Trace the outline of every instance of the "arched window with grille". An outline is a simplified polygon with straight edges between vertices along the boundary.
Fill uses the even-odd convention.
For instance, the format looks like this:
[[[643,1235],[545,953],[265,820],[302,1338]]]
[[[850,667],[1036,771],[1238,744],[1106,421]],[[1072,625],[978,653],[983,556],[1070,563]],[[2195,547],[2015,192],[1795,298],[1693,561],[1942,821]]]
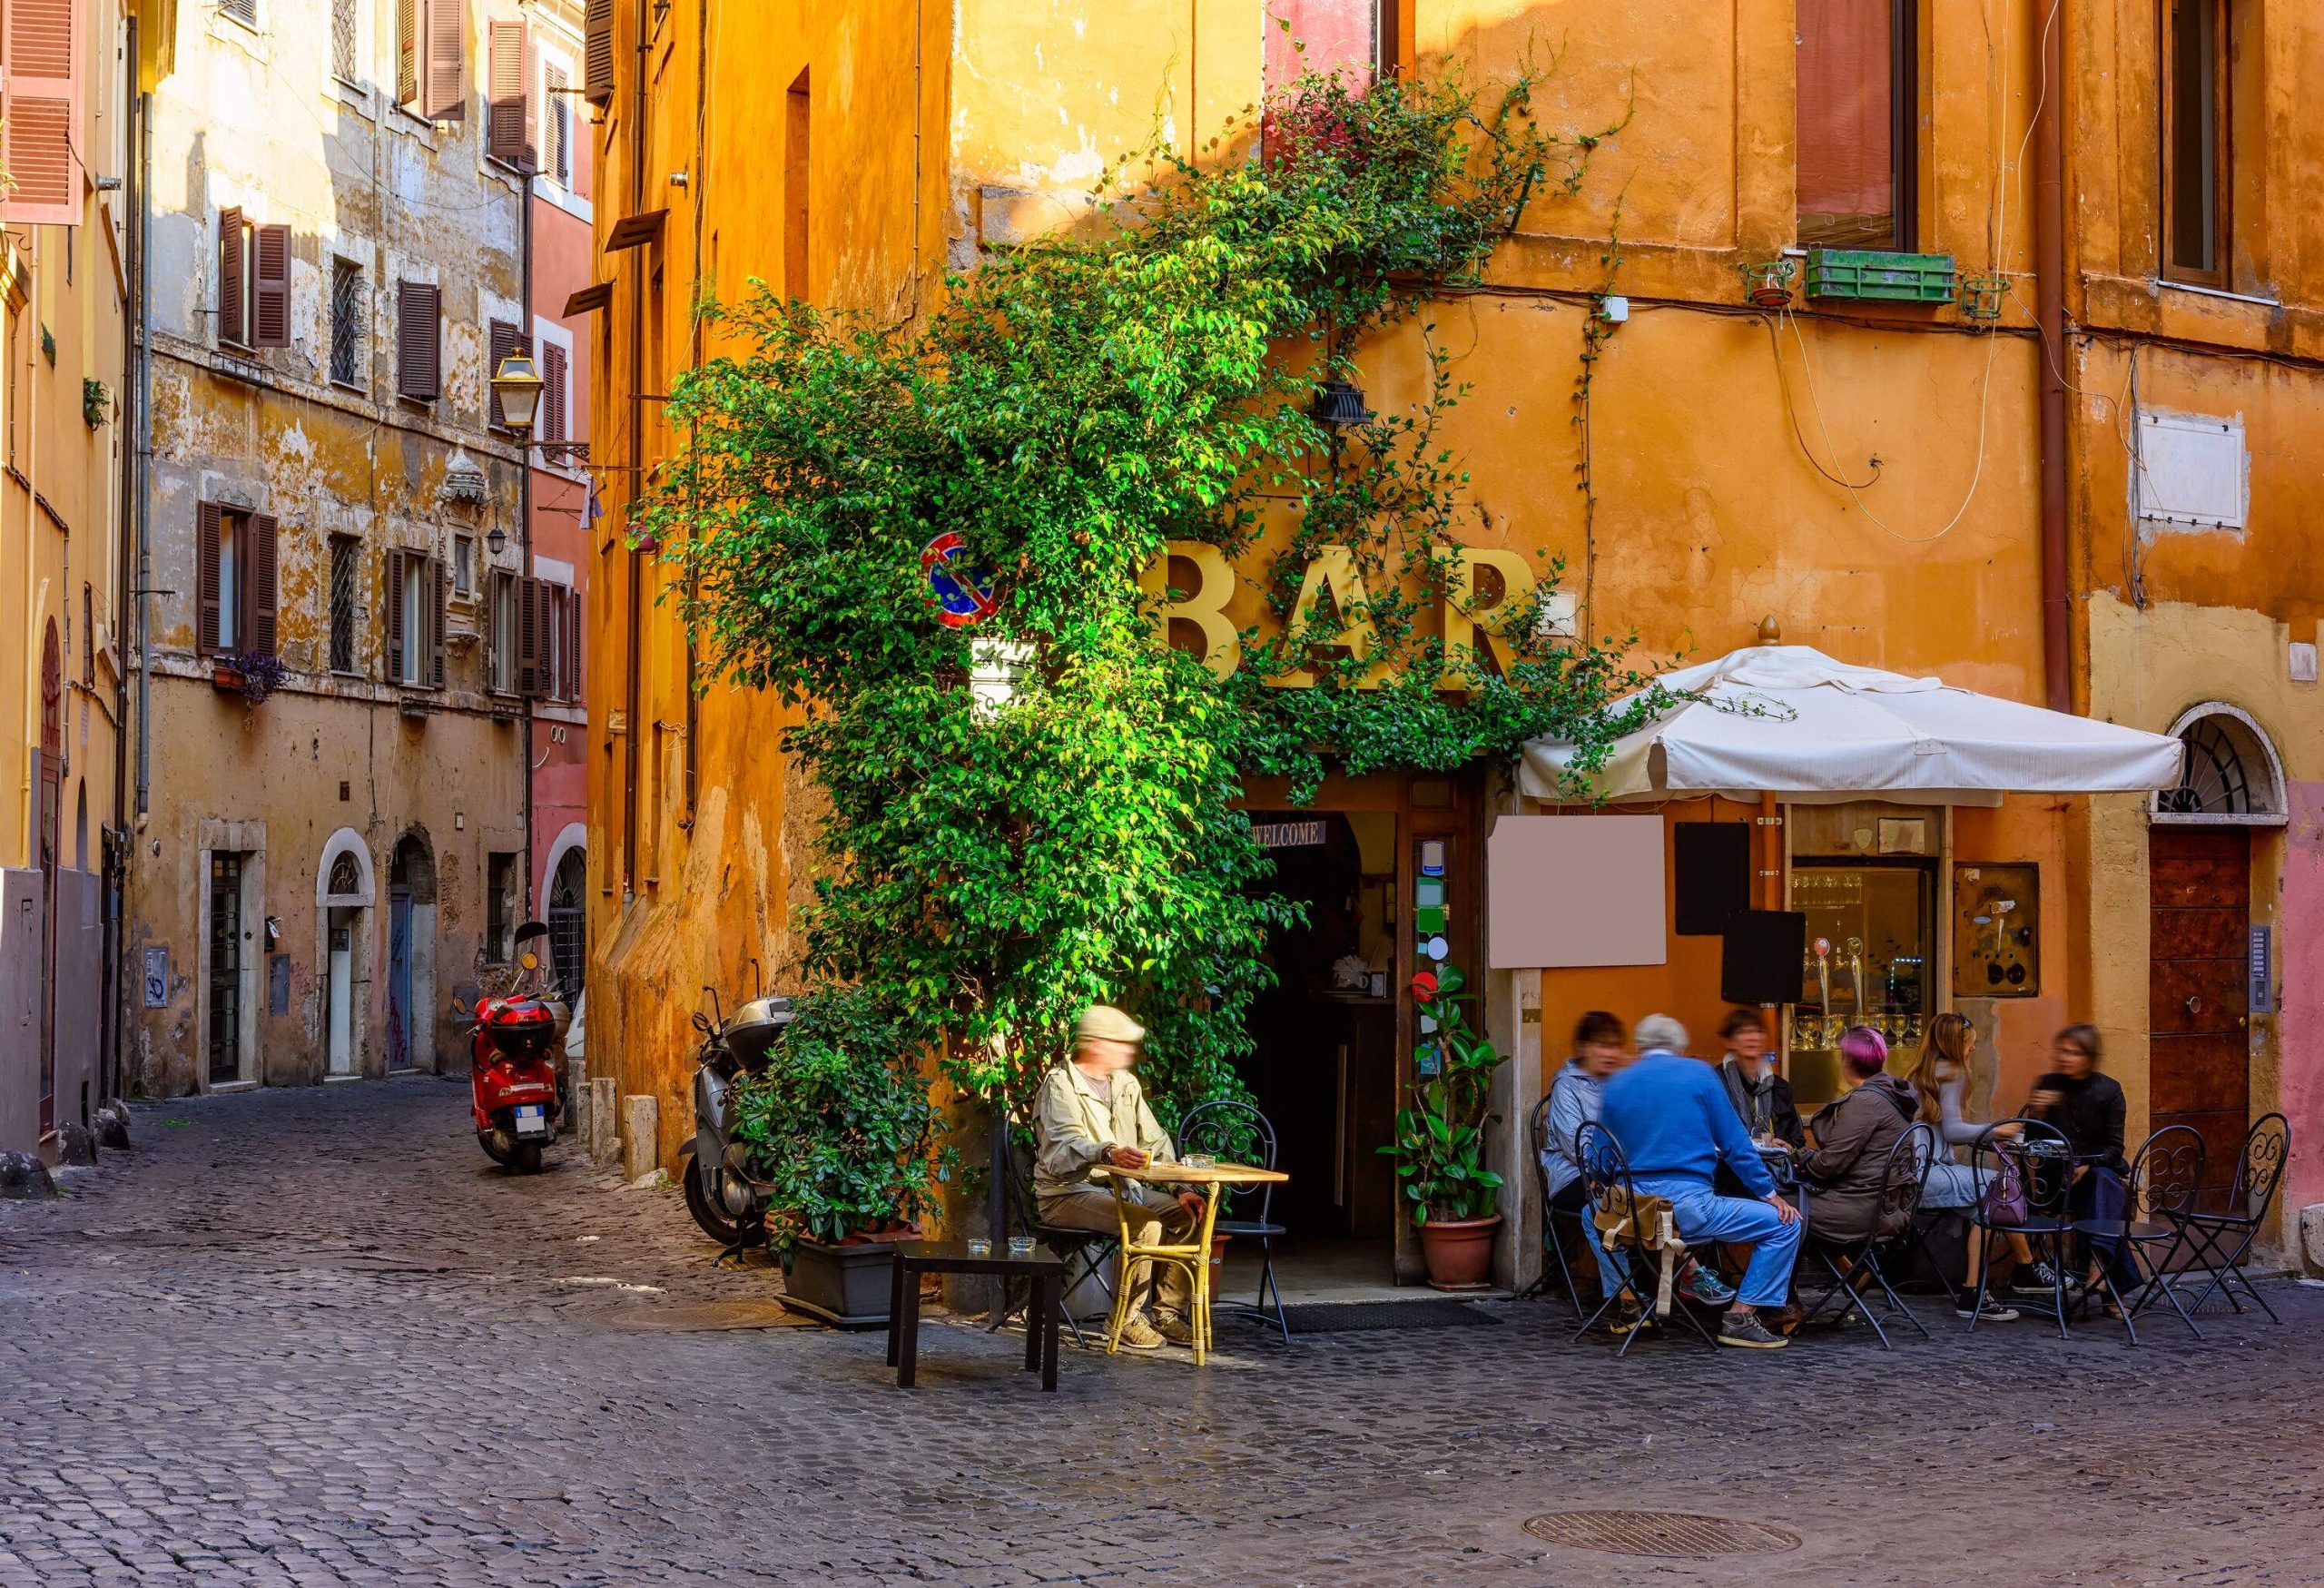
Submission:
[[[2269,738],[2249,714],[2224,703],[2212,702],[2184,713],[2171,731],[2185,748],[2180,782],[2175,787],[2156,794],[2152,817],[2158,824],[2198,825],[2281,825],[2286,820],[2286,795],[2280,762]]]

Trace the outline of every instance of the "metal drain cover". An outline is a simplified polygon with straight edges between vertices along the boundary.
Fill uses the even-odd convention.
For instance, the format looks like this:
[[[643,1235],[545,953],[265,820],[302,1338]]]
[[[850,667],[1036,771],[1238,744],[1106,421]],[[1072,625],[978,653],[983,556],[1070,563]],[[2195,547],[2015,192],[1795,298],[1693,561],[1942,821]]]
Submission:
[[[1797,1548],[1803,1540],[1795,1534],[1758,1522],[1672,1512],[1595,1510],[1554,1513],[1531,1518],[1524,1525],[1527,1532],[1546,1542],[1568,1547],[1639,1556],[1681,1558],[1729,1554],[1779,1553]]]

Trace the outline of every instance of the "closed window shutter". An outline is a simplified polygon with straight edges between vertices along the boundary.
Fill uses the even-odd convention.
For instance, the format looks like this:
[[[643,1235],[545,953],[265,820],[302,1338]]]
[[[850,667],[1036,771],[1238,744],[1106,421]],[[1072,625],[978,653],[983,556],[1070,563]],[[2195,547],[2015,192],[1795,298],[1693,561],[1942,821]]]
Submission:
[[[400,396],[420,400],[434,400],[439,394],[439,289],[428,282],[399,281],[398,300],[398,390]]]
[[[522,341],[519,327],[512,322],[495,320],[488,323],[488,361],[486,372],[488,417],[489,426],[498,429],[507,428],[498,392],[489,382],[497,372],[504,359],[520,349]]]
[[[197,538],[198,587],[197,616],[197,654],[209,655],[217,652],[221,593],[220,566],[222,510],[217,504],[205,502],[199,505]]]
[[[562,347],[553,343],[544,343],[542,350],[543,375],[545,383],[536,430],[537,439],[547,441],[564,441],[569,439],[567,419],[568,384],[569,380],[567,354]]]
[[[435,688],[442,689],[446,682],[446,616],[449,587],[448,572],[441,559],[432,558],[428,562],[432,572],[433,599],[429,620],[429,676]]]
[[[241,345],[247,344],[246,233],[249,227],[239,207],[226,207],[220,210],[219,234],[219,291],[217,332],[220,342]]]
[[[528,577],[519,581],[517,604],[517,692],[529,697],[539,692],[540,628],[538,610],[540,589],[538,581]]]
[[[252,283],[251,304],[251,345],[261,348],[285,348],[290,345],[289,321],[290,255],[290,233],[288,225],[258,225],[254,230]]]
[[[277,520],[272,515],[256,514],[250,518],[251,533],[246,540],[249,560],[241,583],[248,597],[248,622],[243,627],[247,649],[269,656],[277,655],[278,572]]]
[[[584,28],[584,97],[594,104],[603,106],[612,99],[615,88],[615,0],[586,0]]]
[[[0,105],[0,129],[5,135],[0,149],[10,181],[0,198],[0,221],[23,224],[78,224],[84,195],[83,165],[74,148],[84,89],[80,49],[84,0],[7,0],[4,107]]]
[[[396,0],[397,36],[397,79],[396,100],[399,104],[412,105],[418,100],[419,90],[419,43],[420,32],[419,0]]]
[[[386,564],[387,668],[389,682],[399,683],[403,676],[407,624],[404,599],[404,567],[406,552],[392,550],[388,553]]]
[[[488,24],[488,68],[487,154],[495,160],[528,170],[535,162],[530,142],[530,108],[527,89],[530,64],[527,25],[523,21],[492,21]]]
[[[464,50],[466,10],[465,0],[420,0],[422,25],[420,77],[424,116],[430,121],[447,122],[465,119],[466,90]]]
[[[581,626],[582,607],[578,591],[568,589],[565,594],[566,607],[566,621],[565,628],[565,698],[577,702],[582,696],[581,650]]]

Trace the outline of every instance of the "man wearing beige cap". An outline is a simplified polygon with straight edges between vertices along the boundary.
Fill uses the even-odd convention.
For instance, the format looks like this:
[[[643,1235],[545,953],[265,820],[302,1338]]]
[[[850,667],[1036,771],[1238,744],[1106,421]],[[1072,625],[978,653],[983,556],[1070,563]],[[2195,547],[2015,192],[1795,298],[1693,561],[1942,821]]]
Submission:
[[[1098,1004],[1086,1011],[1077,1024],[1073,1056],[1046,1077],[1039,1095],[1035,1189],[1042,1223],[1114,1234],[1118,1228],[1114,1191],[1091,1180],[1091,1170],[1103,1163],[1135,1169],[1171,1153],[1171,1141],[1146,1103],[1132,1070],[1146,1032],[1120,1010]],[[1121,1336],[1122,1344],[1140,1350],[1188,1342],[1189,1277],[1181,1267],[1161,1265],[1153,1321],[1133,1310]],[[1203,1201],[1196,1192],[1169,1193],[1142,1183],[1123,1185],[1124,1204],[1146,1209],[1149,1222],[1131,1232],[1139,1242],[1183,1241],[1197,1228]]]

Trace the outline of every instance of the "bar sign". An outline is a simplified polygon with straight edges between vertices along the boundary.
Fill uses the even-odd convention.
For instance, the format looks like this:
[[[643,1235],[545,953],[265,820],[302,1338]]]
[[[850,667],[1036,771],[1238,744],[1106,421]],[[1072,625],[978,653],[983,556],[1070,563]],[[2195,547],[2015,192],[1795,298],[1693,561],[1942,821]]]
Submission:
[[[2252,925],[2250,931],[2248,1009],[2252,1013],[2272,1012],[2272,928],[2268,924]]]

